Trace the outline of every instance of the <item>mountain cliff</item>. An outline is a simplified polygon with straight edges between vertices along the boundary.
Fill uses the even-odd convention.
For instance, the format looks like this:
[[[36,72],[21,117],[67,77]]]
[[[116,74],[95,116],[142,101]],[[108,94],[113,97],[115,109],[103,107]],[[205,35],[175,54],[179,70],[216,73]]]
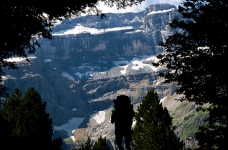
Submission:
[[[141,91],[152,87],[151,82],[157,77],[154,75],[157,70],[151,65],[151,61],[156,61],[155,55],[163,51],[163,49],[157,45],[165,36],[169,34],[168,23],[177,13],[175,6],[165,4],[161,5],[152,5],[143,11],[138,13],[131,13],[115,14],[109,13],[102,19],[98,16],[83,16],[68,20],[64,20],[53,28],[53,36],[52,40],[44,39],[39,40],[41,47],[37,49],[35,55],[31,57],[29,63],[21,59],[17,63],[19,70],[5,70],[4,84],[10,88],[9,93],[16,87],[20,88],[22,91],[26,91],[29,86],[34,86],[42,96],[43,100],[48,102],[47,108],[50,113],[55,125],[60,125],[67,122],[71,117],[83,117],[88,116],[95,110],[91,105],[95,105],[95,100],[108,101],[107,104],[98,106],[104,109],[111,105],[111,100],[115,98],[119,91],[133,91],[137,89],[132,87],[138,87]],[[142,80],[152,80],[145,85],[141,85]],[[104,96],[111,92],[111,96]],[[77,111],[72,111],[72,109],[77,109]]]

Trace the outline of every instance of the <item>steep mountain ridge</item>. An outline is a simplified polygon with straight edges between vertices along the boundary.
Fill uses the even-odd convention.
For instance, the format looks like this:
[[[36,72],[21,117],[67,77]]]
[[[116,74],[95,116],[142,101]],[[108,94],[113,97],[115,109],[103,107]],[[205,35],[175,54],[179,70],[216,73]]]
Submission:
[[[161,10],[162,11],[168,10],[170,11],[169,13],[170,17],[176,13],[174,12],[170,12],[176,10],[176,8],[174,5],[166,4],[155,4],[157,5],[152,5],[148,6],[145,10],[137,13],[132,12],[128,13],[106,13],[106,18],[105,16],[102,20],[99,16],[91,16],[81,17],[73,19],[66,19],[61,22],[61,24],[56,25],[53,29],[53,33],[59,32],[60,31],[64,31],[68,29],[72,29],[78,24],[83,25],[83,26],[92,28],[101,29],[112,28],[117,27],[132,26],[136,28],[137,28],[141,27],[144,21],[144,17],[153,12],[158,14],[157,16],[153,14],[153,18],[156,18],[160,20],[160,16],[158,16],[162,14]],[[174,9],[175,10],[170,10],[170,9]],[[163,24],[166,25],[168,24]]]
[[[119,57],[125,56],[132,57],[132,55],[141,55],[145,54],[150,55],[154,55],[163,50],[157,46],[159,41],[162,40],[166,33],[168,23],[177,13],[175,6],[163,4],[165,5],[152,5],[144,11],[137,13],[133,13],[115,14],[109,13],[102,19],[98,16],[87,16],[63,21],[60,25],[55,26],[53,29],[53,36],[52,40],[41,39],[42,47],[37,51],[36,55],[43,58],[62,59],[74,59],[75,63],[85,63],[89,60],[94,60],[93,64],[100,61],[105,61]],[[149,14],[152,12],[158,12],[160,13]]]

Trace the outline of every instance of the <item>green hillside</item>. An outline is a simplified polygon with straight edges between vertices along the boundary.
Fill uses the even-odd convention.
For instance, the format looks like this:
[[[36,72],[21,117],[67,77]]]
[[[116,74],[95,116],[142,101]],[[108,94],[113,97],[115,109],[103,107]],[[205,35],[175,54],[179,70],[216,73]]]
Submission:
[[[173,118],[173,124],[176,128],[175,130],[179,138],[180,137],[181,139],[185,139],[189,136],[192,136],[192,138],[200,126],[202,126],[206,124],[207,123],[203,121],[208,117],[208,112],[196,111],[197,105],[194,105],[196,104],[185,101],[184,101],[174,110],[170,112],[170,114]]]

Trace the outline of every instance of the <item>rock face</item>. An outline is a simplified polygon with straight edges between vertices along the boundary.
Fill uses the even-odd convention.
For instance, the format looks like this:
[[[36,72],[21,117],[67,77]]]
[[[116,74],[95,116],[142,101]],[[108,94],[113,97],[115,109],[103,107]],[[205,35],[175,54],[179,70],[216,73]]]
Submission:
[[[150,57],[164,50],[158,46],[158,42],[163,40],[164,36],[169,34],[168,24],[171,19],[176,16],[177,12],[175,6],[164,4],[162,5],[152,5],[142,12],[136,13],[113,14],[109,13],[102,19],[96,16],[86,16],[67,20],[63,20],[61,24],[57,25],[53,28],[53,37],[51,40],[43,39],[38,40],[42,48],[37,48],[34,59],[29,63],[21,60],[18,63],[19,70],[5,70],[5,75],[4,84],[10,88],[9,93],[17,87],[25,92],[29,86],[34,86],[42,96],[42,99],[48,103],[47,108],[50,113],[55,125],[61,125],[65,123],[72,117],[89,117],[95,111],[106,109],[111,106],[111,100],[121,93],[131,95],[133,102],[139,102],[138,93],[143,92],[152,87],[153,81],[157,78],[156,73],[157,69],[151,65],[151,61],[156,61],[155,57]],[[78,109],[73,112],[72,109]]]
[[[32,85],[41,95],[43,100],[47,102],[47,110],[53,119],[54,130],[63,132],[67,138],[71,134],[69,129],[73,128],[71,117],[75,120],[83,120],[80,125],[72,129],[74,134],[71,139],[80,140],[90,135],[94,141],[101,135],[106,137],[114,147],[114,128],[110,121],[110,110],[112,106],[112,101],[117,95],[124,94],[130,96],[136,110],[138,105],[146,94],[149,89],[154,88],[161,99],[166,98],[164,105],[169,106],[170,110],[175,108],[180,104],[177,102],[169,101],[167,97],[171,97],[175,88],[172,85],[164,84],[158,79],[157,72],[160,68],[154,68],[151,63],[156,60],[155,55],[164,51],[158,46],[158,42],[164,41],[167,36],[171,34],[168,24],[174,17],[178,15],[175,6],[166,4],[152,5],[143,11],[138,13],[133,13],[115,14],[109,13],[102,19],[96,16],[82,17],[67,20],[63,20],[61,24],[57,25],[53,28],[53,37],[51,40],[43,39],[38,40],[42,48],[37,48],[35,55],[29,63],[23,60],[17,62],[19,70],[4,70],[6,73],[3,78],[4,84],[10,88],[9,94],[17,87],[24,93]]]
[[[90,16],[77,18],[69,20],[64,20],[61,24],[54,27],[53,30],[53,36],[52,40],[41,39],[40,42],[42,45],[41,49],[37,50],[36,55],[39,57],[66,60],[73,59],[75,64],[79,64],[88,63],[88,59],[92,63],[99,65],[98,61],[110,61],[110,59],[115,59],[119,57],[131,57],[134,55],[154,55],[163,50],[157,44],[166,37],[169,33],[167,24],[170,20],[176,16],[176,10],[175,6],[162,4],[164,5],[152,5],[142,12],[136,13],[113,14],[109,13],[102,19],[98,16]]]

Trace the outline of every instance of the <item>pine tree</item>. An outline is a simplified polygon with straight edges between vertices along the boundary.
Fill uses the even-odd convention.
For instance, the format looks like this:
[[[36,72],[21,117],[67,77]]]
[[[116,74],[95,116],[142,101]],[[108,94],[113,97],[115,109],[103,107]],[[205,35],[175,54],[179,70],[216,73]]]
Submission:
[[[92,143],[90,138],[88,137],[87,141],[86,142],[81,144],[81,146],[77,149],[75,150],[92,150]]]
[[[96,142],[94,144],[92,150],[110,150],[110,148],[107,143],[106,138],[102,138],[101,135]]]
[[[78,148],[74,148],[74,150],[110,150],[110,148],[107,143],[106,138],[103,138],[100,136],[97,141],[93,144],[90,138],[88,137],[87,141],[86,142],[81,144]]]
[[[62,143],[61,139],[52,139],[53,133],[52,124],[52,120],[46,112],[46,102],[42,102],[40,94],[32,87],[29,87],[23,98],[19,89],[15,89],[11,96],[7,99],[2,110],[1,109],[1,114],[5,120],[9,123],[11,127],[10,136],[13,138],[12,145],[19,149],[31,149],[35,150],[42,149],[51,149],[60,150]]]
[[[12,144],[12,140],[13,140],[10,135],[11,135],[11,130],[9,122],[4,119],[1,113],[0,114],[0,141],[1,145],[0,146],[8,149],[11,149],[11,147],[8,147]]]
[[[12,93],[10,97],[6,100],[1,111],[1,115],[3,116],[4,120],[11,124],[10,125],[10,126],[12,130],[10,133],[12,137],[17,137],[20,131],[20,130],[17,125],[19,124],[18,118],[20,118],[20,109],[19,111],[22,95],[22,94],[17,87]]]
[[[135,116],[136,124],[133,130],[132,140],[132,144],[135,150],[146,150],[150,149],[155,150],[171,150],[175,149],[176,150],[181,149],[183,148],[183,144],[175,134],[174,132],[174,128],[172,125],[172,119],[169,114],[167,109],[162,107],[162,105],[159,101],[157,94],[154,90],[149,90],[147,94],[142,101]]]

